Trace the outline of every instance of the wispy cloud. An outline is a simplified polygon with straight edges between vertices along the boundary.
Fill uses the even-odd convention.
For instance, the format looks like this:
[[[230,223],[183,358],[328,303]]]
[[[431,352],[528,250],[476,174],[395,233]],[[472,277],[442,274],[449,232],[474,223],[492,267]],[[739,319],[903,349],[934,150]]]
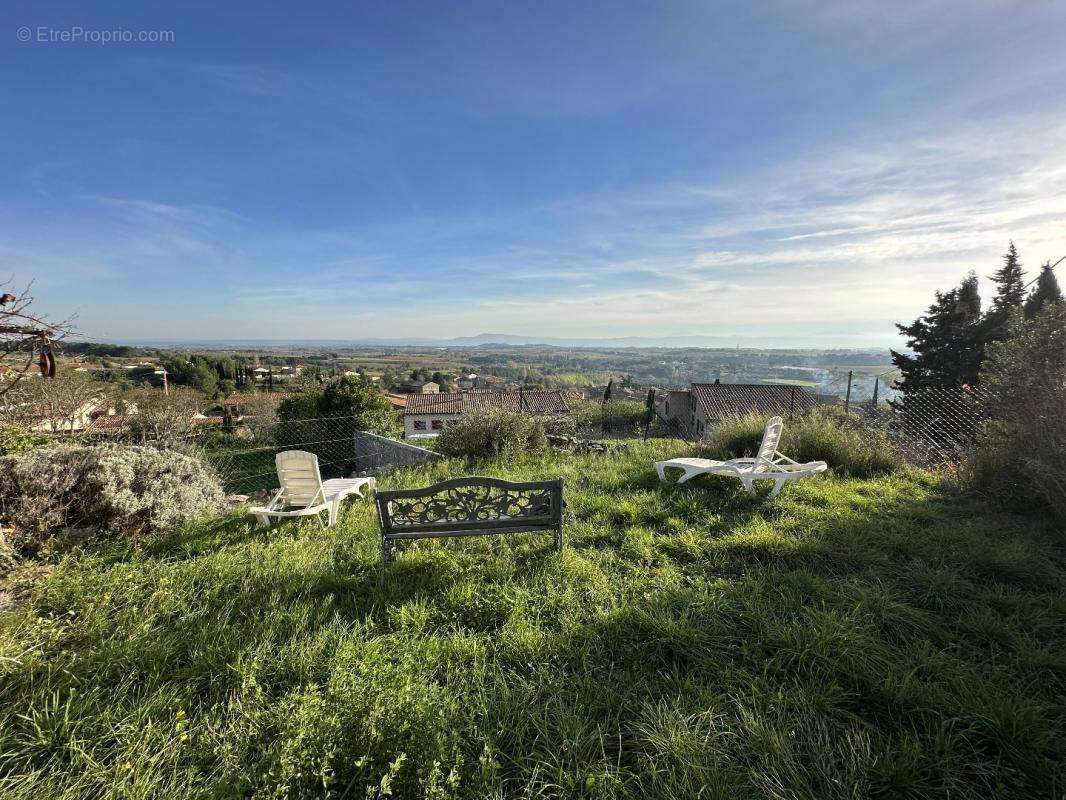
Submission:
[[[464,220],[407,221],[407,228],[354,226],[298,230],[270,225],[226,208],[104,196],[88,198],[109,212],[109,225],[129,235],[78,259],[81,276],[106,280],[171,265],[193,280],[209,280],[222,291],[213,301],[218,317],[209,335],[276,335],[279,326],[303,336],[460,335],[492,327],[526,333],[608,334],[636,330],[652,334],[804,331],[808,341],[819,341],[819,331],[850,331],[856,342],[892,341],[892,320],[909,318],[926,305],[932,290],[958,280],[970,268],[987,275],[1012,237],[1031,266],[1066,250],[1066,128],[1048,116],[1001,120],[995,136],[965,125],[938,137],[919,130],[903,141],[897,135],[842,144],[727,181],[635,187],[633,194],[586,198],[565,208],[540,208],[523,221],[526,243],[481,244],[515,221],[486,214],[473,228]],[[69,258],[73,242],[34,252],[40,270]],[[0,248],[0,263],[26,257],[27,248]]]

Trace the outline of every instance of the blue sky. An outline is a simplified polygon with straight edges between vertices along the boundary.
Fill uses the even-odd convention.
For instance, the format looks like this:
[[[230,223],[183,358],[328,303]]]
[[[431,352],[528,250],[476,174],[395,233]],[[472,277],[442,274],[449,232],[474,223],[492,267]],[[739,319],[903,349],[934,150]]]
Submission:
[[[974,269],[987,276],[1012,237],[1029,267],[1066,253],[1066,2],[901,2],[783,0],[778,2],[300,3],[5,3],[0,13],[0,127],[6,149],[0,189],[0,273],[35,281],[42,308],[59,317],[77,313],[80,331],[99,339],[447,337],[489,331],[548,336],[725,335],[752,344],[794,338],[797,345],[862,346],[894,343],[893,321],[915,317],[932,295]],[[173,31],[169,43],[40,41],[75,26],[87,30]]]

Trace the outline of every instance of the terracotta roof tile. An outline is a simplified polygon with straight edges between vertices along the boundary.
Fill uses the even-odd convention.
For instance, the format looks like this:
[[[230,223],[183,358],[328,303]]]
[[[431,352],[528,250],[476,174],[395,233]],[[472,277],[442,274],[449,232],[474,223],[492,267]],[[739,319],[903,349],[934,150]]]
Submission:
[[[408,394],[405,415],[456,414],[478,410],[505,409],[511,411],[524,411],[536,414],[569,413],[570,407],[564,394],[559,391],[531,390],[519,392],[518,390],[502,392],[487,390],[462,393]]]
[[[94,418],[84,430],[89,433],[109,433],[126,430],[131,426],[132,419],[129,415],[105,415]]]
[[[809,410],[819,405],[817,399],[803,388],[780,384],[702,384],[692,384],[692,392],[699,407],[712,419],[755,413],[767,415],[787,415],[791,411],[800,412]]]

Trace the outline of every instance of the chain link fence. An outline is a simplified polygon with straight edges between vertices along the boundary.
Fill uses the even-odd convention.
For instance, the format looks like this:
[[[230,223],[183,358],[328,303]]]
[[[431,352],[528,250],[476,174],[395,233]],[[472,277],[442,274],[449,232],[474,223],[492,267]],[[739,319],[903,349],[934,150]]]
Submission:
[[[285,420],[273,413],[229,419],[205,418],[168,426],[163,424],[148,431],[118,417],[77,433],[62,436],[83,443],[115,442],[169,447],[194,453],[215,467],[228,494],[249,494],[277,486],[275,455],[282,450],[304,450],[316,454],[323,478],[373,473],[385,469],[433,461],[441,457],[424,448],[358,430],[352,416]],[[985,396],[974,388],[930,388],[917,392],[897,393],[892,400],[853,402],[827,406],[841,415],[842,421],[864,426],[889,438],[908,462],[926,466],[956,461],[973,444],[987,416]],[[677,420],[667,420],[656,414],[647,430],[648,438],[673,438],[693,443],[693,435]],[[618,436],[644,436],[644,404],[625,402],[634,408]],[[598,423],[593,430],[578,430],[580,438],[611,438]]]
[[[880,404],[864,403],[850,405],[848,410],[865,425],[884,434],[895,443],[905,460],[920,465],[929,465],[956,461],[973,446],[984,422],[988,419],[986,398],[980,390],[968,387],[954,388],[930,387],[921,390],[898,394],[896,399]]]
[[[955,388],[932,387],[907,393],[900,392],[897,387],[888,387],[890,400],[840,401],[823,404],[819,413],[838,413],[842,423],[860,425],[889,438],[907,462],[922,466],[931,466],[956,461],[973,446],[984,422],[989,419],[986,396],[978,389],[969,387]],[[699,438],[678,418],[666,419],[657,412],[647,430],[647,438],[675,438],[694,445]]]
[[[212,419],[199,420],[198,424],[173,426],[160,430],[146,431],[137,427],[136,423],[123,424],[115,419],[114,424],[93,426],[73,437],[81,444],[113,443],[140,444],[169,448],[191,453],[203,459],[216,470],[228,494],[248,494],[278,486],[274,457],[280,450],[305,450],[317,455],[322,478],[343,477],[360,470],[361,464],[355,450],[356,428],[352,417],[281,420],[275,414],[259,417],[241,417],[231,425]]]
[[[110,443],[143,444],[176,449],[194,454],[213,466],[228,494],[249,494],[278,486],[274,457],[282,450],[303,450],[316,454],[323,479],[378,472],[382,470],[437,460],[441,457],[434,452],[393,439],[359,430],[354,418],[348,416],[289,420],[272,415],[240,417],[230,424],[215,420],[200,420],[201,424],[178,426],[151,435],[133,425],[116,423],[80,432],[74,437],[81,444]]]

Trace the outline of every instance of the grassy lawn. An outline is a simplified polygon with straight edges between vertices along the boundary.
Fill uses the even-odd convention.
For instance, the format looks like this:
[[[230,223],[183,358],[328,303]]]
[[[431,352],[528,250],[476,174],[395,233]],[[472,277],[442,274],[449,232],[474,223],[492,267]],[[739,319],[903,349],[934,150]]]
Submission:
[[[476,471],[523,479],[564,476],[569,504],[566,551],[553,553],[549,535],[405,544],[383,595],[376,587],[376,522],[369,502],[353,501],[334,530],[291,523],[262,533],[235,516],[208,522],[130,550],[117,548],[66,558],[18,609],[0,617],[0,796],[5,798],[102,797],[567,797],[736,798],[991,797],[1062,798],[1066,765],[1066,560],[1049,525],[942,493],[931,476],[907,472],[875,480],[815,479],[787,488],[775,502],[756,502],[716,478],[670,487],[657,484],[650,462],[679,447],[655,442],[613,459],[553,455]],[[382,486],[417,485],[469,471],[453,464],[386,478]]]

